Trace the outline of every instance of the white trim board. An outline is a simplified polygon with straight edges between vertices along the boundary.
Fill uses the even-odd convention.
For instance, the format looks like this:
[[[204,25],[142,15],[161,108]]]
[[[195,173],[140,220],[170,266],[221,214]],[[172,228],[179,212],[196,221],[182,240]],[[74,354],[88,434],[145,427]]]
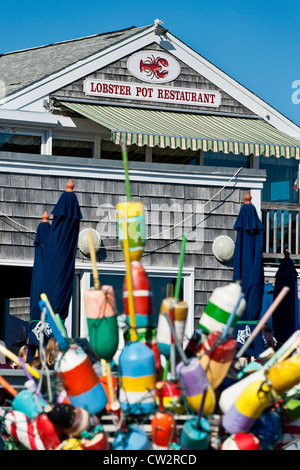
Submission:
[[[211,173],[194,173],[185,172],[181,170],[179,165],[178,171],[173,171],[150,169],[138,169],[130,168],[130,177],[131,181],[150,181],[153,183],[165,183],[191,185],[195,185],[222,186],[240,188],[262,189],[267,177],[259,176],[251,176],[244,174],[239,174],[231,181],[229,181],[238,169],[233,169],[231,175],[218,173],[213,168]],[[101,167],[89,167],[85,165],[51,162],[51,163],[9,160],[0,160],[0,172],[37,175],[46,176],[59,176],[69,178],[92,178],[124,181],[124,172],[123,168]]]

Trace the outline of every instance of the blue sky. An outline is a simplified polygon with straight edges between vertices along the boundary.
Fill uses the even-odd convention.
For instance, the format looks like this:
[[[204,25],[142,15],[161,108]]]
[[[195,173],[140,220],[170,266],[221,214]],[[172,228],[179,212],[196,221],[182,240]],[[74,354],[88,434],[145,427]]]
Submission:
[[[0,53],[23,49],[130,27],[152,24],[156,18],[162,19],[164,27],[186,44],[300,126],[300,30],[299,26],[300,8],[300,0],[270,1],[212,0],[208,1],[194,0],[181,1],[175,0],[144,2],[133,0],[126,1],[66,0],[18,1],[2,3],[0,22]]]

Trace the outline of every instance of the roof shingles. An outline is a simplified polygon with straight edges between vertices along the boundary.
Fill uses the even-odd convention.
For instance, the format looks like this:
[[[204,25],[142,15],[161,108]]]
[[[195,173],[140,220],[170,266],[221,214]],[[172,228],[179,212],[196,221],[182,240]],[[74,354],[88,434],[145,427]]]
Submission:
[[[150,25],[141,27],[133,27],[118,31],[85,37],[68,41],[60,42],[44,46],[7,53],[0,55],[0,79],[2,83],[0,87],[0,99],[10,95],[59,71],[101,51],[115,44],[148,29]]]

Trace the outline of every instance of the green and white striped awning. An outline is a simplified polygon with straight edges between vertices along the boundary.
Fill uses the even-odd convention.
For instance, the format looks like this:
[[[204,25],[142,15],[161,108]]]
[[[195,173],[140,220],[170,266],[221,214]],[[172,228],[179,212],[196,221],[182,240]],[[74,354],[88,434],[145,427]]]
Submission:
[[[219,152],[249,155],[253,154],[257,156],[262,155],[300,159],[300,141],[283,133],[261,119],[232,117],[212,115],[205,115],[124,107],[95,105],[91,104],[64,101],[62,104],[85,117],[94,121],[110,130],[113,142],[120,144],[123,139],[130,145],[146,146],[165,148],[165,147],[198,150]]]

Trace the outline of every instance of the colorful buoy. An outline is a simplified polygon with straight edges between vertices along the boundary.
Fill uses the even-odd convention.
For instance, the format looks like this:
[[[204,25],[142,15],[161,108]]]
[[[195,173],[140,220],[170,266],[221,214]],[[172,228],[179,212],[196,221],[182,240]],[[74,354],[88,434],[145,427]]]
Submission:
[[[231,450],[229,451],[236,450],[253,450],[255,451],[260,450],[260,441],[254,434],[244,433],[240,432],[242,433],[237,433],[232,435],[225,440],[221,445],[220,450]]]
[[[170,358],[172,337],[170,328],[165,316],[163,312],[168,312],[173,311],[173,321],[176,334],[178,339],[182,346],[183,343],[185,327],[188,311],[188,307],[187,303],[183,301],[179,301],[175,302],[173,297],[164,299],[161,305],[158,323],[157,332],[157,341],[159,349],[162,355],[168,358]]]
[[[207,334],[213,331],[224,331],[229,318],[242,292],[240,284],[236,282],[235,283],[231,283],[223,287],[217,287],[211,295],[202,315],[201,316],[199,322],[199,328],[203,330]],[[238,309],[237,309],[235,317],[232,322],[229,330],[229,334],[232,334],[236,323],[245,309],[246,305],[245,299],[241,299]]]
[[[131,261],[131,273],[133,294],[136,324],[136,328],[153,328],[157,326],[155,320],[153,301],[153,296],[151,282],[145,270],[140,262],[136,261]],[[123,295],[124,309],[128,326],[130,323],[128,304],[128,297],[127,280],[125,276],[123,286]]]
[[[130,261],[138,261],[142,258],[146,241],[144,205],[140,202],[127,202],[125,203],[121,203],[116,206],[118,236],[122,249],[124,244],[123,218],[127,219]]]
[[[119,339],[117,318],[116,315],[117,312],[115,296],[113,287],[104,285],[99,289],[89,289],[84,292],[84,302],[89,334],[89,340],[92,348],[100,358],[111,361],[118,347]]]
[[[187,402],[195,412],[198,412],[202,399],[205,385],[208,387],[203,413],[206,414],[211,414],[214,412],[216,404],[216,399],[215,394],[209,382],[205,372],[198,359],[196,358],[191,358],[187,364],[180,362],[176,367],[177,375],[182,388],[182,392]]]
[[[228,433],[233,434],[240,432],[248,432],[254,424],[256,420],[270,403],[272,397],[270,384],[263,380],[258,380],[251,383],[245,388],[232,407],[223,415],[222,422],[223,427]]]
[[[130,425],[126,431],[122,430],[116,434],[112,446],[112,450],[127,450],[125,451],[134,450],[150,450],[150,441],[146,433],[143,429],[139,427],[134,425]]]
[[[54,367],[58,377],[60,378],[69,398],[70,402],[75,406],[86,409],[92,413],[97,413],[103,410],[107,403],[107,396],[103,387],[95,371],[89,358],[82,348],[72,343],[66,352],[59,352]]]
[[[26,414],[20,411],[12,411],[5,414],[4,425],[5,429],[8,434],[19,443],[23,445],[26,449],[33,450],[45,450],[45,448],[37,429],[37,425],[35,420],[30,419]]]
[[[208,379],[211,385],[214,390],[218,387],[226,376],[232,363],[236,350],[236,341],[232,336],[222,342],[221,337],[221,332],[215,331],[208,335],[206,340],[202,344],[202,348],[199,354],[199,359],[202,366],[206,373]]]
[[[155,395],[156,373],[154,355],[150,348],[144,344],[138,341],[129,343],[125,346],[119,358],[119,383],[120,387],[119,398],[122,410],[134,414],[150,414],[155,404]]]

